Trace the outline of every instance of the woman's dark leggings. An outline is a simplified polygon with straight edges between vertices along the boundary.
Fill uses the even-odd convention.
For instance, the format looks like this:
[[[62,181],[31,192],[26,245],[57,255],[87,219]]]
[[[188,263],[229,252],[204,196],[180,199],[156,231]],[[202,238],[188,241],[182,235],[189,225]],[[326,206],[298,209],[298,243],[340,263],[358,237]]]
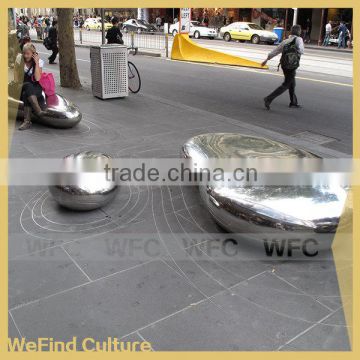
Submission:
[[[44,98],[42,94],[43,89],[42,88],[39,83],[35,82],[24,82],[22,88],[21,100],[23,101],[25,106],[31,106],[28,99],[29,97],[35,95],[37,98],[40,106],[41,108],[44,104]]]

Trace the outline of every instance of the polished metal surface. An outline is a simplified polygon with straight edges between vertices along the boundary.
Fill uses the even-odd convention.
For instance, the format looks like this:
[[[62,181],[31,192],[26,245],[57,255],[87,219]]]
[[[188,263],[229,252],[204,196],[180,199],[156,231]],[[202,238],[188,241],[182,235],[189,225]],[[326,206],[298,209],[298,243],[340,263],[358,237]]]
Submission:
[[[183,157],[195,160],[201,160],[213,158],[263,158],[267,157],[278,158],[292,158],[317,157],[306,151],[294,148],[290,146],[273,140],[260,137],[251,136],[234,133],[208,133],[206,134],[198,135],[188,140],[182,147],[182,153]]]
[[[54,179],[55,185],[49,187],[50,192],[56,201],[61,205],[69,209],[81,211],[93,210],[101,207],[109,203],[116,196],[117,186],[115,179],[107,179],[106,174],[104,169],[107,164],[111,168],[111,156],[97,152],[87,151],[66,156],[63,160],[63,168],[64,172],[56,175]]]
[[[81,121],[82,115],[78,107],[69,101],[61,95],[56,94],[46,98],[47,111],[47,115],[42,117],[38,117],[33,114],[32,116],[32,120],[37,123],[56,128],[66,129],[67,128],[71,128],[77,125]],[[9,96],[8,101],[9,110],[10,114],[14,115],[14,111],[18,108],[21,112],[24,106],[23,102]]]
[[[348,192],[343,187],[334,185],[326,186],[242,186],[232,185],[228,186],[214,182],[199,186],[201,198],[214,219],[220,226],[232,233],[242,234],[249,239],[256,239],[261,241],[268,236],[274,236],[278,239],[289,238],[295,235],[303,239],[310,236],[316,239],[326,248],[330,246],[344,208]],[[267,157],[278,158],[311,158],[316,156],[312,154],[272,140],[238,134],[213,133],[195,136],[182,146],[183,157],[199,161],[217,158],[262,158]]]
[[[281,187],[275,186],[247,187],[228,188],[224,187],[219,188],[208,186],[202,195],[209,208],[220,219],[222,219],[221,223],[227,228],[232,227],[230,219],[237,217],[254,225],[269,227],[275,229],[291,231],[314,232],[335,232],[338,224],[339,218],[342,214],[347,194],[346,190],[341,187],[337,187],[285,186]]]

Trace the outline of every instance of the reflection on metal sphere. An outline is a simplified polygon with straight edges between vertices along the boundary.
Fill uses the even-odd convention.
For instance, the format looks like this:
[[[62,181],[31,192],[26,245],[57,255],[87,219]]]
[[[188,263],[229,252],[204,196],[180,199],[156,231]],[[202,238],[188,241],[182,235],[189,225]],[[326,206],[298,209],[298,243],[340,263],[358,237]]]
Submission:
[[[43,117],[38,117],[33,114],[32,116],[32,120],[37,123],[56,128],[66,129],[67,128],[71,128],[78,124],[81,121],[82,115],[78,107],[69,101],[61,95],[56,94],[46,98],[47,112],[49,114]],[[10,114],[18,109],[22,111],[24,106],[23,102],[15,99],[9,96],[8,98],[9,110]],[[45,99],[45,95],[43,94],[43,95]]]
[[[316,158],[317,156],[303,150],[297,149],[285,144],[272,140],[259,137],[244,135],[236,133],[209,133],[196,136],[190,139],[183,145],[182,151],[184,158],[190,158],[196,161],[212,158],[271,158]]]
[[[73,210],[84,211],[97,209],[109,203],[116,195],[117,185],[115,179],[107,178],[104,168],[108,165],[111,169],[111,157],[105,154],[89,151],[66,156],[63,160],[63,168],[65,172],[56,175],[54,181],[55,185],[49,187],[50,192],[54,198],[60,205]]]
[[[343,187],[334,185],[328,186],[239,186],[233,185],[227,186],[223,184],[211,182],[200,186],[200,193],[202,200],[216,222],[226,230],[237,234],[239,238],[260,240],[269,239],[283,240],[296,237],[301,240],[312,238],[319,244],[319,248],[329,248],[343,212],[348,192]],[[183,145],[182,156],[203,164],[206,159],[233,158],[315,158],[316,156],[312,154],[269,139],[232,133],[215,133],[213,134],[205,134],[193,137]]]

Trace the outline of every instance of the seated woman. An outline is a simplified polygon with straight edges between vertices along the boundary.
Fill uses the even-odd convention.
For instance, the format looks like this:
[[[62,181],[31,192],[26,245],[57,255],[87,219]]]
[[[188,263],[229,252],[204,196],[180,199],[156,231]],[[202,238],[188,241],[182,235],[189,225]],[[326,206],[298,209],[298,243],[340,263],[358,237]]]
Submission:
[[[43,109],[45,106],[44,98],[42,94],[43,90],[38,81],[40,80],[42,72],[42,68],[44,64],[43,60],[40,59],[35,47],[32,43],[26,43],[23,47],[22,56],[18,58],[15,65],[14,80],[18,83],[22,84],[21,96],[20,98],[24,103],[24,120],[18,130],[24,130],[30,128],[31,124],[31,114],[32,110],[37,116],[43,116],[47,113]]]

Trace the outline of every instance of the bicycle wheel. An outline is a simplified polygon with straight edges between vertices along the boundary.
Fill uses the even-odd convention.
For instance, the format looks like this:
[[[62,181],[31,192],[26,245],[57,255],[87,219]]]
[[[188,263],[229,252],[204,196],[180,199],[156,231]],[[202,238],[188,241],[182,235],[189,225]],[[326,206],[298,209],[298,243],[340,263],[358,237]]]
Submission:
[[[141,85],[141,79],[138,71],[136,67],[132,62],[128,61],[128,86],[129,90],[133,93],[137,93],[140,91]]]

